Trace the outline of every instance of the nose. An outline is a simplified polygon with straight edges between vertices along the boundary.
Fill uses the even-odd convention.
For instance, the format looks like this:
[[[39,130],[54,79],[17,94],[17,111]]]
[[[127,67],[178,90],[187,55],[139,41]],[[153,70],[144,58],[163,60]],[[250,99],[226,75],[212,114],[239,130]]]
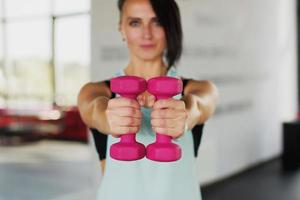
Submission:
[[[152,34],[151,27],[149,26],[144,26],[143,31],[143,38],[146,39],[151,39],[152,38]]]

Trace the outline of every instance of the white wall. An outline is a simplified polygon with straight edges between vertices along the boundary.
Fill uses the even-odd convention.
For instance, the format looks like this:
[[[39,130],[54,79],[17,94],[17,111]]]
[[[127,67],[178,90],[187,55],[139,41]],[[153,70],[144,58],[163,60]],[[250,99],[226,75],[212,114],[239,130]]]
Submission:
[[[181,9],[185,38],[185,50],[178,69],[183,76],[199,79],[210,79],[216,83],[220,92],[220,101],[216,115],[207,122],[198,158],[199,181],[204,184],[226,177],[256,163],[279,155],[281,151],[281,122],[294,119],[297,110],[296,65],[296,13],[295,0],[228,0],[224,1],[216,0],[178,0]],[[92,80],[101,80],[109,78],[117,69],[126,65],[127,59],[127,51],[117,30],[118,16],[116,1],[98,0],[92,0],[92,67],[91,76]]]

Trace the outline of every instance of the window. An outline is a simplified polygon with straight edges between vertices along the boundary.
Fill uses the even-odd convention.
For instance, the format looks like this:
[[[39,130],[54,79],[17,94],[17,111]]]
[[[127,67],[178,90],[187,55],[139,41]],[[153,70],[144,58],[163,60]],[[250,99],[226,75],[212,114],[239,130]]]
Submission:
[[[89,0],[0,0],[0,4],[3,10],[3,14],[0,26],[0,107],[17,108],[50,107],[54,104],[62,106],[71,106],[76,104],[77,95],[81,86],[88,81],[88,70],[90,59],[90,49],[89,45],[90,37],[89,31],[90,27]]]
[[[90,8],[90,1],[86,0],[54,0],[54,14],[57,15],[61,15],[77,13],[84,13],[89,12]]]
[[[49,19],[44,19],[40,20],[34,20],[15,22],[7,23],[6,29],[7,33],[7,65],[8,95],[8,101],[7,103],[8,107],[41,106],[45,104],[51,105],[51,78],[50,55],[50,24]]]
[[[4,73],[4,38],[3,25],[2,20],[3,22],[3,4],[2,0],[0,0],[0,108],[5,106],[5,98],[6,90],[5,92],[6,87],[6,83]]]
[[[2,0],[4,3],[4,8],[5,18],[10,19],[19,19],[23,20],[27,18],[34,18],[36,19],[40,17],[45,17],[50,15],[51,11],[51,0],[25,0],[27,1],[21,0]]]
[[[88,78],[88,71],[90,51],[89,46],[89,16],[76,16],[78,17],[67,18],[63,18],[57,19],[56,29],[55,36],[55,64],[57,71],[57,79],[56,86],[57,90],[56,102],[60,105],[72,105],[76,104],[76,97],[79,91],[80,87],[85,83]]]

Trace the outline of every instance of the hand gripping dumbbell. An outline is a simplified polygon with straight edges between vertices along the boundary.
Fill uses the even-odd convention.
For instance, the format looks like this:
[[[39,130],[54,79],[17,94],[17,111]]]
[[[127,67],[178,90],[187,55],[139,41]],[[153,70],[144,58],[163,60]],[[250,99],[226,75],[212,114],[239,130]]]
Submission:
[[[144,145],[136,141],[136,133],[128,133],[120,136],[120,142],[113,144],[110,148],[110,156],[117,160],[130,161],[142,159],[146,154]],[[119,94],[123,97],[131,99],[136,99],[139,94],[144,92],[147,88],[147,81],[142,78],[134,76],[122,76],[111,79],[110,84],[111,91],[115,93]]]
[[[155,161],[166,162],[170,162],[178,160],[181,158],[181,148],[176,144],[172,143],[172,137],[167,135],[159,134],[161,133],[156,133],[156,140],[154,143],[150,144],[146,147],[146,157],[151,160]],[[182,81],[176,78],[163,76],[165,77],[156,77],[148,80],[148,92],[155,96],[156,100],[172,98],[173,96],[178,94],[182,92],[183,86]]]

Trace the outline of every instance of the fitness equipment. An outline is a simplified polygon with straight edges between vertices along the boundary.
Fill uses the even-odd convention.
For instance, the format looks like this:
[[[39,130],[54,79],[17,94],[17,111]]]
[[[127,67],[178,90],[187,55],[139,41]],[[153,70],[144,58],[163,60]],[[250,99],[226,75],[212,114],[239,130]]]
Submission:
[[[156,133],[156,140],[154,143],[150,144],[146,147],[146,157],[151,160],[155,161],[164,162],[170,162],[178,160],[181,158],[181,148],[176,144],[172,143],[172,137],[158,133]],[[163,76],[161,77],[156,77],[148,80],[148,92],[152,94],[156,97],[156,100],[172,98],[175,95],[181,93],[183,88],[183,84],[181,80],[176,78]]]
[[[136,141],[136,133],[128,133],[120,136],[120,142],[111,145],[110,150],[110,156],[117,160],[130,161],[142,159],[146,154],[144,145]],[[134,76],[122,76],[111,79],[110,86],[112,92],[119,94],[123,97],[131,99],[136,99],[139,94],[144,92],[147,88],[147,81],[142,78]]]

